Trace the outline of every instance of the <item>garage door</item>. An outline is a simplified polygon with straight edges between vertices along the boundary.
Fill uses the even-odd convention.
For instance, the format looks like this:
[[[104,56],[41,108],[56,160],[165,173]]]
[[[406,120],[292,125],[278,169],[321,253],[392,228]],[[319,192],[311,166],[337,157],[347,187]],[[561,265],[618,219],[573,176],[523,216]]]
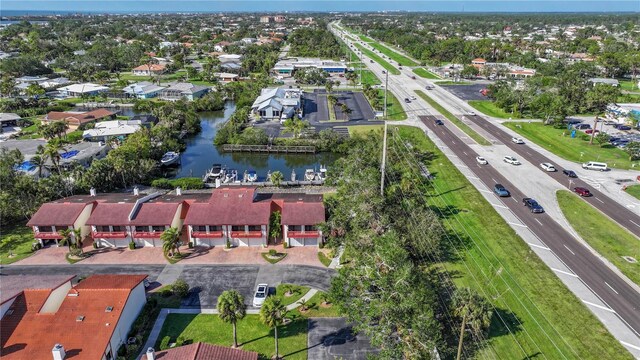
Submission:
[[[147,247],[162,247],[162,240],[160,239],[148,238],[150,239],[144,239],[144,246]]]
[[[247,239],[248,241],[249,246],[259,246],[263,244],[263,240],[260,238],[258,239]]]
[[[111,247],[128,247],[129,240],[125,239],[101,239],[100,243],[104,246]]]
[[[196,246],[203,246],[207,247],[220,246],[224,246],[226,245],[226,241],[222,238],[218,239],[213,239],[197,238],[196,241]]]
[[[317,246],[318,244],[318,238],[305,238],[304,241],[305,246]]]
[[[304,246],[304,244],[300,241],[304,239],[301,239],[289,238],[289,245],[292,246]]]

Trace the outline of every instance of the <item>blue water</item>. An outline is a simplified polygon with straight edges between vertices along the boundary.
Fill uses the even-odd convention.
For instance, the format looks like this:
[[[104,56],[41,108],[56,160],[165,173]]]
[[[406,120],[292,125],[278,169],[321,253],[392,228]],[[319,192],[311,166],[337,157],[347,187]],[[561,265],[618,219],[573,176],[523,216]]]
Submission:
[[[279,171],[283,173],[285,180],[289,180],[294,169],[298,180],[302,179],[305,169],[312,168],[319,172],[320,165],[331,165],[339,157],[332,153],[306,154],[266,154],[244,153],[223,153],[212,143],[219,127],[226,122],[235,110],[235,105],[229,102],[223,111],[209,112],[200,113],[202,132],[186,140],[186,149],[181,155],[181,164],[173,169],[168,169],[165,175],[169,177],[202,177],[211,167],[215,163],[225,166],[229,169],[236,169],[240,176],[246,171],[253,170],[257,172],[259,181],[265,180],[268,171]],[[131,116],[136,114],[130,107],[121,111],[120,115]]]

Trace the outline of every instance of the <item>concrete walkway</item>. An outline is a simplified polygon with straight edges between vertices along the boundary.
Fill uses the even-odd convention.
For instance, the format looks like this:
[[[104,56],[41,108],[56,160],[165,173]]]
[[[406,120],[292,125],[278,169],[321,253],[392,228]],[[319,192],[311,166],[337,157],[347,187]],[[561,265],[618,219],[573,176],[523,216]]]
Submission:
[[[344,251],[344,247],[342,246],[341,245],[338,249],[336,256],[333,258],[328,268],[332,269],[336,269],[340,267],[341,267],[340,262]]]

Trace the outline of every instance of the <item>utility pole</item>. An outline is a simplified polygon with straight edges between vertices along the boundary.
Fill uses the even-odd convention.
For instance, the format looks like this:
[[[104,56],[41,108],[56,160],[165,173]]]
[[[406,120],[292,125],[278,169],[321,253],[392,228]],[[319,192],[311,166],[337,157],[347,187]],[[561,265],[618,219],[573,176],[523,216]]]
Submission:
[[[456,359],[459,360],[461,359],[461,354],[463,342],[464,331],[466,323],[466,316],[467,318],[466,312],[463,317],[462,325],[461,330],[459,344],[458,348],[457,355]]]
[[[383,144],[382,160],[381,165],[381,186],[380,188],[381,196],[384,196],[384,185],[385,173],[386,159],[387,137],[387,124],[386,120],[384,125]]]
[[[388,80],[388,71],[386,71],[385,74],[386,74],[385,81],[384,100],[383,116],[384,120],[387,120],[387,98]]]

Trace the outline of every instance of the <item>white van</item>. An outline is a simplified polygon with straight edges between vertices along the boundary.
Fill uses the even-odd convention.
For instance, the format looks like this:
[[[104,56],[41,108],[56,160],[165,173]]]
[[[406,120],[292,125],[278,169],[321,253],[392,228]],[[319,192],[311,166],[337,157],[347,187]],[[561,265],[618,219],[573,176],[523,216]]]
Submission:
[[[606,163],[605,163],[590,161],[591,162],[583,163],[581,168],[586,169],[592,170],[607,171],[608,167]]]

